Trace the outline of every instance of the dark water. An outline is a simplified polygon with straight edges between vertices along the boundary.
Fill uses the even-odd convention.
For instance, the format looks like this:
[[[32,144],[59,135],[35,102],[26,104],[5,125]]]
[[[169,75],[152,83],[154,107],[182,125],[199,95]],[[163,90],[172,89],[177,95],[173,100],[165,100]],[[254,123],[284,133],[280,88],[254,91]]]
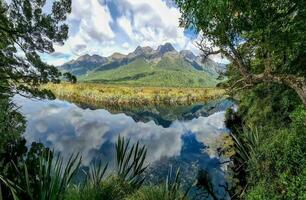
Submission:
[[[61,152],[63,156],[67,156],[73,153],[80,152],[83,157],[83,165],[88,166],[94,161],[99,160],[103,160],[113,166],[115,155],[115,150],[114,146],[119,135],[130,138],[132,142],[140,141],[141,144],[146,146],[148,150],[147,162],[149,166],[147,173],[148,181],[157,183],[164,179],[170,169],[173,171],[180,167],[186,185],[191,184],[196,180],[197,173],[199,169],[205,169],[210,175],[216,187],[215,189],[219,194],[224,194],[224,188],[218,186],[225,183],[226,170],[226,166],[219,163],[227,159],[225,158],[219,158],[217,151],[219,142],[222,137],[229,133],[224,124],[224,119],[225,109],[234,105],[230,101],[222,100],[209,103],[204,105],[200,104],[173,107],[165,106],[152,106],[137,108],[114,108],[94,109],[87,106],[79,106],[65,101],[57,100],[50,101],[48,100],[31,100],[16,96],[14,99],[17,105],[21,106],[20,110],[26,116],[27,122],[27,128],[24,136],[29,144],[35,141],[41,142],[57,152]]]

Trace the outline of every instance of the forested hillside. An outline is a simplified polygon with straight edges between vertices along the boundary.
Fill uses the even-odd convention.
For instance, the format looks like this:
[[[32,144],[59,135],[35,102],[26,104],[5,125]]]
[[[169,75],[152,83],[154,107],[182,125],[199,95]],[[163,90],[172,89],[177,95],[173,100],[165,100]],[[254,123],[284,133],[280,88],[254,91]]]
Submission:
[[[109,84],[115,84],[141,86],[156,86],[179,87],[213,87],[218,83],[217,79],[220,73],[224,72],[226,68],[225,65],[217,63],[211,60],[208,60],[204,63],[201,62],[201,58],[195,55],[190,51],[185,50],[178,53],[170,43],[165,44],[160,46],[155,50],[149,47],[137,47],[134,52],[127,55],[123,55],[116,53],[109,57],[101,57],[97,55],[90,56],[90,55],[81,56],[77,60],[68,62],[59,68],[63,71],[68,72],[78,76],[78,80],[84,82],[91,82]]]

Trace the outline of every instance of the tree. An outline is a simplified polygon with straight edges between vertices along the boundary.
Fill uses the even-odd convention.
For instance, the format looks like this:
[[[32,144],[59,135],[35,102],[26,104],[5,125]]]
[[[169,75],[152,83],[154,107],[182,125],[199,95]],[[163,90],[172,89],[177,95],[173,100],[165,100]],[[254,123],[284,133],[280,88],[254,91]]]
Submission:
[[[0,96],[0,135],[1,139],[0,146],[0,174],[8,178],[14,178],[11,180],[21,180],[20,176],[13,171],[16,171],[15,166],[11,166],[13,161],[17,167],[24,161],[25,155],[27,151],[26,142],[21,136],[25,128],[25,120],[11,101],[10,97],[15,94],[19,94],[25,96],[53,97],[52,92],[45,90],[40,90],[38,86],[43,83],[52,82],[58,83],[60,80],[60,73],[54,66],[44,63],[40,58],[39,53],[51,53],[54,51],[53,44],[62,44],[68,35],[68,26],[63,22],[66,20],[67,14],[71,12],[71,0],[53,0],[52,11],[46,14],[43,10],[47,0],[11,0],[9,4],[4,0],[0,0]],[[11,199],[10,193],[6,187],[0,182],[0,198]]]
[[[73,84],[74,84],[78,81],[77,80],[76,76],[72,75],[71,73],[65,72],[63,75],[63,76],[66,80],[67,81]]]
[[[71,12],[71,0],[55,0],[53,3],[51,13],[45,13],[43,10],[47,0],[13,0],[8,5],[4,0],[0,0],[0,35],[1,39],[0,46],[0,75],[1,83],[0,88],[3,95],[15,94],[41,96],[51,96],[50,92],[39,90],[38,86],[43,83],[52,82],[59,82],[59,77],[60,73],[54,66],[44,63],[40,58],[39,53],[51,53],[54,51],[53,44],[62,44],[68,35],[68,28],[67,24],[63,23],[67,18],[67,14]]]
[[[203,35],[203,39],[198,44],[205,58],[213,54],[220,54],[228,59],[235,71],[240,76],[231,77],[228,87],[231,91],[235,91],[243,89],[251,88],[262,82],[283,84],[293,89],[306,107],[306,68],[305,64],[306,60],[306,1],[276,0],[240,0],[236,1],[226,0],[176,0],[178,6],[182,14],[181,21],[181,25],[187,28],[193,28]]]

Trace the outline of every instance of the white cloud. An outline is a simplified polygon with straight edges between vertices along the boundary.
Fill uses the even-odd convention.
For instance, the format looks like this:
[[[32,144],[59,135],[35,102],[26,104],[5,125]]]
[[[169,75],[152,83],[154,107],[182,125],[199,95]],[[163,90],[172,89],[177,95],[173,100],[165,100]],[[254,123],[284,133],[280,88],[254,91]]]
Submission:
[[[111,39],[115,37],[115,34],[112,29],[110,25],[112,19],[108,7],[102,4],[97,0],[73,0],[72,3],[72,13],[69,17],[69,21],[75,20],[80,22],[79,27],[82,39],[86,41],[94,39],[98,41],[103,41],[107,39]]]
[[[126,17],[121,17],[117,19],[118,26],[127,34],[129,38],[133,38],[133,33],[132,26],[130,20]]]
[[[72,3],[72,13],[69,15],[67,23],[69,24],[70,32],[68,39],[63,46],[55,45],[55,51],[63,53],[70,53],[71,57],[69,58],[75,58],[83,54],[88,53],[94,53],[101,54],[102,46],[109,46],[116,35],[115,34],[111,27],[111,23],[113,22],[110,11],[106,5],[101,3],[97,0],[73,0]],[[63,61],[52,61],[54,59],[47,59],[54,64],[61,64]]]
[[[130,42],[134,44],[143,46],[148,45],[156,48],[157,46],[166,42],[170,42],[174,44],[178,49],[182,49],[191,41],[184,34],[184,29],[179,27],[179,23],[180,13],[178,9],[174,7],[168,7],[165,1],[159,0],[152,1],[144,0],[121,0],[125,2],[121,7],[123,15],[120,19],[121,19],[120,23],[122,28],[123,21],[125,26],[132,22],[133,35],[132,36],[129,30],[125,28],[126,34],[130,36]]]
[[[184,33],[184,29],[179,26],[179,22],[180,14],[179,10],[170,3],[162,0],[81,0],[72,0],[72,12],[68,18],[68,22],[70,30],[69,37],[64,46],[55,46],[56,52],[70,54],[70,57],[60,58],[53,58],[49,56],[45,56],[47,62],[57,65],[61,64],[66,61],[87,53],[108,56],[115,52],[126,54],[135,49],[137,45],[156,47],[167,42],[171,42],[177,50],[188,49],[197,54],[198,52],[193,44],[193,40],[187,37]]]
[[[126,49],[130,48],[129,47],[129,45],[126,41],[125,43],[123,43],[122,47]]]

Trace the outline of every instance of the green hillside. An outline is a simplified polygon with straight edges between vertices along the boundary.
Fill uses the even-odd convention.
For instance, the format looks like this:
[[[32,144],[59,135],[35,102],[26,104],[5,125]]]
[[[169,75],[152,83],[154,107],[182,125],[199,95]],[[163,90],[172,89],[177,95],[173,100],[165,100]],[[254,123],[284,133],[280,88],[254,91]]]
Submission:
[[[180,87],[211,87],[215,86],[217,82],[215,77],[208,73],[204,71],[196,70],[190,63],[186,61],[181,57],[166,56],[158,61],[147,61],[143,58],[138,58],[126,65],[124,65],[119,68],[109,70],[105,71],[92,71],[85,75],[79,77],[79,81],[100,83],[109,84],[122,84],[126,85],[147,86],[157,86]]]

